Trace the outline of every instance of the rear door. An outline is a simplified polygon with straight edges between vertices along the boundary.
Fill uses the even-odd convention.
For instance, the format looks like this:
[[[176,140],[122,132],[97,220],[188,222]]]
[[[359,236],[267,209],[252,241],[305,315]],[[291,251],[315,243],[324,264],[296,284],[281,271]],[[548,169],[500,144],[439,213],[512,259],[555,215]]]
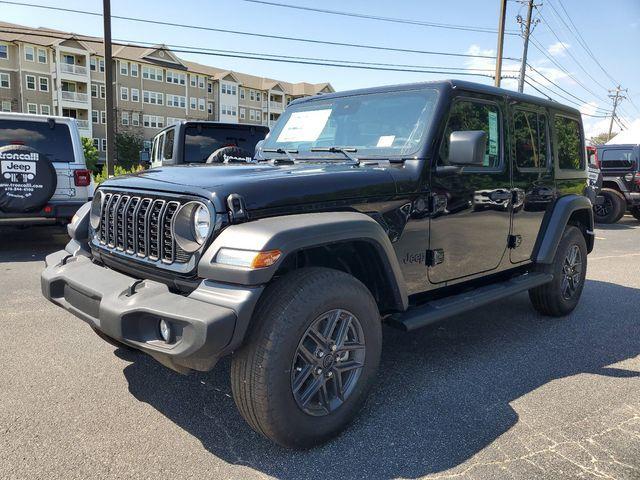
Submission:
[[[552,207],[556,194],[552,168],[552,159],[550,145],[549,118],[545,108],[519,102],[512,104],[512,129],[511,144],[513,173],[512,240],[513,244],[510,250],[510,262],[517,263],[530,259],[546,211]]]

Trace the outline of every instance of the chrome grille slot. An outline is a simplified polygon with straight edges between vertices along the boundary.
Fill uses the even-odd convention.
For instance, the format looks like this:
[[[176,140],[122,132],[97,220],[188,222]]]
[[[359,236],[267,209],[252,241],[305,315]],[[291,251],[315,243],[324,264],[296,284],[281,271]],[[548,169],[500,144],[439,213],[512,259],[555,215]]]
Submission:
[[[129,192],[105,192],[100,214],[100,226],[95,232],[94,246],[109,253],[113,252],[143,261],[159,262],[164,265],[179,264],[187,264],[191,259],[193,254],[185,251],[179,247],[175,240],[173,232],[173,223],[181,205],[191,200],[177,200],[155,196],[136,195]]]

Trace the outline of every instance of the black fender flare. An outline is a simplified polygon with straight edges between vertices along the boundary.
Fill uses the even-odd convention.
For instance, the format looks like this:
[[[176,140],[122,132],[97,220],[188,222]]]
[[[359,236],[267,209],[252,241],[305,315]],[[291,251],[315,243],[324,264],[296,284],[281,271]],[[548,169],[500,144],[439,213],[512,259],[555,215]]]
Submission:
[[[319,212],[266,218],[240,224],[232,225],[223,230],[204,253],[198,264],[198,277],[215,281],[248,286],[266,284],[271,280],[279,267],[288,256],[303,249],[342,242],[355,241],[367,241],[375,248],[383,267],[383,271],[392,289],[393,303],[398,310],[403,311],[408,308],[408,295],[400,266],[392,244],[382,227],[372,218],[364,214],[356,212]],[[271,267],[255,270],[215,263],[217,252],[224,247],[245,250],[259,251],[280,250],[282,254],[279,260]]]
[[[548,264],[552,264],[557,249],[562,237],[564,231],[572,216],[577,212],[582,212],[587,220],[585,231],[588,252],[592,252],[595,237],[594,230],[594,221],[592,205],[591,201],[585,196],[570,194],[561,197],[557,199],[550,213],[546,217],[540,232],[534,251],[533,259],[535,263]]]

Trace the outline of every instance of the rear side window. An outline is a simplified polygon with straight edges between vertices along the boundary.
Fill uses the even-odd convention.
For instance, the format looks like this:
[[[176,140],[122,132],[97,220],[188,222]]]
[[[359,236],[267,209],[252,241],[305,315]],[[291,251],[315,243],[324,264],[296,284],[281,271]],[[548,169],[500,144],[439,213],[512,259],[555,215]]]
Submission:
[[[174,140],[175,133],[175,129],[171,129],[166,132],[165,136],[163,152],[163,159],[169,160],[173,158]]]
[[[547,163],[547,119],[545,115],[534,112],[520,110],[516,110],[514,114],[514,133],[516,153],[516,164],[519,169],[546,169]]]
[[[222,147],[231,146],[238,146],[253,155],[257,142],[264,139],[264,131],[253,128],[229,128],[201,125],[189,126],[185,129],[184,152],[184,163],[205,163],[210,154]]]
[[[32,148],[42,154],[47,155],[52,162],[75,162],[73,147],[69,127],[65,124],[57,123],[51,129],[48,122],[8,120],[0,119],[0,147],[11,144],[16,145],[24,145]]]
[[[601,162],[603,168],[631,168],[634,164],[634,157],[632,149],[606,149],[601,152]]]
[[[557,115],[555,115],[554,125],[556,133],[556,148],[559,168],[565,170],[583,170],[585,167],[584,151],[582,141],[580,124],[577,120]]]
[[[440,152],[439,165],[450,165],[448,158],[450,135],[454,131],[483,130],[487,135],[486,151],[482,168],[499,168],[501,163],[500,158],[500,141],[501,143],[500,113],[497,105],[490,103],[468,100],[459,100],[454,102],[452,106]]]

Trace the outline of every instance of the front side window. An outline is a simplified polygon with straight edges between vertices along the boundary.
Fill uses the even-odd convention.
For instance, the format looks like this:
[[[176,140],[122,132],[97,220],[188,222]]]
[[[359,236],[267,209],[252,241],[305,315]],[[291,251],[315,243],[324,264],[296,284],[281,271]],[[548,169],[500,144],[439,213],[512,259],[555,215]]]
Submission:
[[[298,150],[300,158],[306,155],[319,156],[312,149],[322,147],[344,147],[355,148],[358,156],[410,155],[417,152],[432,119],[438,91],[431,89],[424,89],[356,95],[304,102],[286,110],[274,127],[265,143],[264,148]]]
[[[555,115],[554,124],[556,136],[556,149],[559,168],[567,170],[583,170],[585,166],[584,150],[583,145],[580,125],[578,121],[574,119],[558,115]]]
[[[438,164],[442,166],[451,165],[448,158],[450,137],[452,132],[461,131],[484,131],[486,135],[486,148],[482,168],[490,168],[495,169],[500,167],[501,163],[500,147],[501,143],[500,113],[496,104],[464,99],[455,101],[452,105],[439,155]]]
[[[546,116],[535,112],[520,110],[516,110],[513,117],[514,121],[514,134],[516,154],[516,164],[519,169],[544,169],[547,165],[547,121]]]
[[[174,139],[175,131],[174,129],[171,129],[166,132],[164,141],[163,154],[163,159],[169,160],[173,158]]]

